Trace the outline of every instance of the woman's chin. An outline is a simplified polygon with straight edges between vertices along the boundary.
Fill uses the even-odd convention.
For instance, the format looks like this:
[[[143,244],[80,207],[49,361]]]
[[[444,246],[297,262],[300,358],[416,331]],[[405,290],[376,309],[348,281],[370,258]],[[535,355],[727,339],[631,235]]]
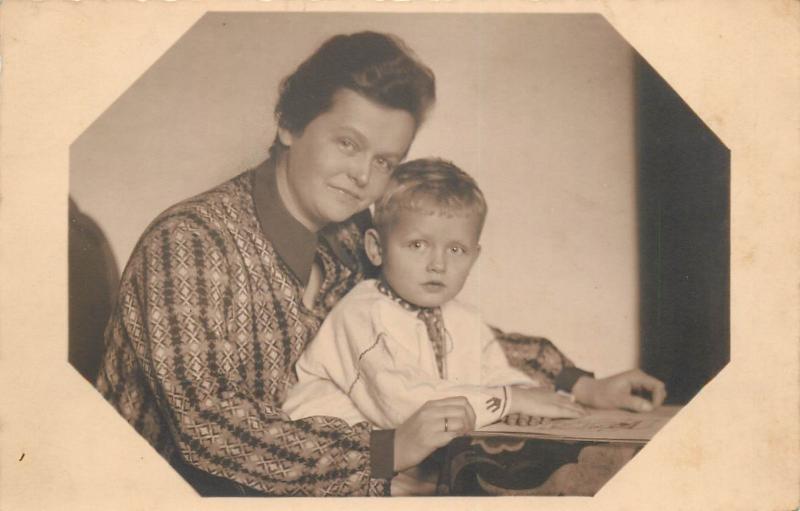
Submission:
[[[337,223],[345,221],[357,213],[367,208],[346,207],[348,208],[340,207],[338,208],[333,208],[327,212],[327,216],[329,223]]]

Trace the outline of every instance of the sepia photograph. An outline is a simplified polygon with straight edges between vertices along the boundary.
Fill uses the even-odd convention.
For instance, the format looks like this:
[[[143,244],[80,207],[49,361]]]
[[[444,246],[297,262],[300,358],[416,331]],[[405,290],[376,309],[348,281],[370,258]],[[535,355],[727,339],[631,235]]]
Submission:
[[[729,150],[600,14],[308,14],[207,13],[80,135],[70,148],[70,362],[199,494],[211,496],[488,495],[592,495],[645,444],[656,429],[642,436],[637,413],[661,426],[729,361]],[[597,430],[590,419],[599,410],[619,410],[622,416],[600,424],[605,434],[589,438],[535,435],[534,425]]]
[[[685,2],[565,0],[478,2],[301,1],[33,2],[9,0],[0,7],[0,449],[0,507],[12,509],[427,509],[432,504],[446,509],[755,510],[791,509],[800,503],[800,439],[797,326],[800,322],[797,109],[800,4],[790,0]]]

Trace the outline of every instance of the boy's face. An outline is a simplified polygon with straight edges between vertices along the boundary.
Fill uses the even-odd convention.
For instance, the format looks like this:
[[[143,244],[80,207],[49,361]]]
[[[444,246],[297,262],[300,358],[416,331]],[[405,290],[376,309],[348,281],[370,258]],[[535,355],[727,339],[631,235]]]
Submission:
[[[438,213],[408,210],[401,210],[382,237],[373,229],[368,233],[367,251],[373,263],[382,265],[382,274],[390,286],[404,299],[419,306],[428,307],[439,306],[455,297],[461,290],[480,251],[479,241],[481,222],[477,213],[462,211],[448,216]]]

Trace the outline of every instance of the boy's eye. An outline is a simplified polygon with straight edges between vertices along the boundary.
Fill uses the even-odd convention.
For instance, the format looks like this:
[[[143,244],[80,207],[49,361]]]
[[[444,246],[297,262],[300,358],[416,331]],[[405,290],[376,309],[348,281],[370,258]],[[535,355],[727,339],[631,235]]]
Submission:
[[[465,255],[467,252],[465,248],[460,246],[454,246],[450,247],[450,252],[455,255]]]
[[[425,248],[426,246],[426,242],[422,240],[415,240],[409,243],[409,247],[416,250],[420,250]]]

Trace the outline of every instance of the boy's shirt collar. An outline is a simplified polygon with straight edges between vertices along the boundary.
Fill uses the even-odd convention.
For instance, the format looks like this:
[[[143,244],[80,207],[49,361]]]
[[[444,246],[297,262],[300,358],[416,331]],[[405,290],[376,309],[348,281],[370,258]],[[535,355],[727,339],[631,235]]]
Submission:
[[[399,305],[404,309],[416,314],[417,318],[422,321],[425,326],[431,346],[433,350],[436,362],[438,374],[440,378],[445,378],[446,374],[446,356],[452,349],[453,345],[444,323],[441,307],[421,307],[407,301],[397,294],[385,280],[382,275],[377,282],[377,289],[383,294]]]
[[[409,302],[396,293],[386,280],[385,280],[382,274],[378,279],[376,284],[377,288],[381,293],[390,298],[397,303],[403,308],[412,312],[430,312],[441,308],[439,307],[422,307]]]

